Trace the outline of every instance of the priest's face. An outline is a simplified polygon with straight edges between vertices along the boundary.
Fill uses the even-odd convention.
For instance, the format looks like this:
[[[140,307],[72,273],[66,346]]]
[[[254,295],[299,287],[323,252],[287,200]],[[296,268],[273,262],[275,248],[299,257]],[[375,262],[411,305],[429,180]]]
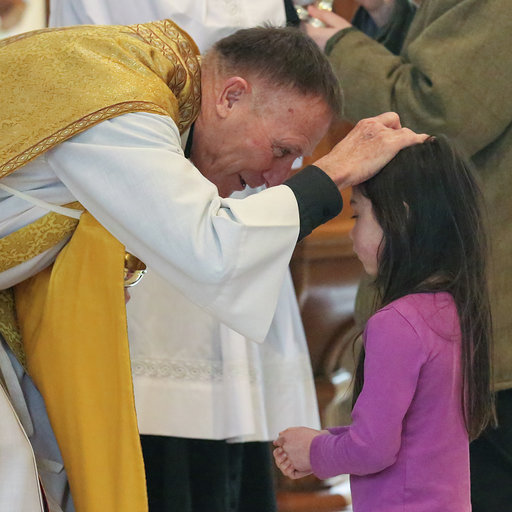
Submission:
[[[243,190],[247,186],[255,188],[265,185],[269,187],[280,184],[289,177],[293,163],[298,157],[310,155],[320,140],[325,134],[332,119],[332,115],[329,108],[322,98],[311,96],[306,96],[289,89],[267,90],[259,94],[252,88],[250,93],[236,96],[218,130],[217,137],[217,154],[208,164],[200,167],[201,172],[218,187],[220,196],[226,197],[235,191]]]

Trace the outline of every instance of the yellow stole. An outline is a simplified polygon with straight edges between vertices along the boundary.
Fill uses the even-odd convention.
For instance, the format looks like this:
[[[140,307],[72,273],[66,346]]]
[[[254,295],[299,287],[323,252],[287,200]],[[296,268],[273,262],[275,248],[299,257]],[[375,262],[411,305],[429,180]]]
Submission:
[[[27,260],[72,234],[71,238],[52,266],[15,287],[16,313],[12,308],[12,297],[4,292],[0,298],[0,329],[7,339],[16,341],[14,325],[17,316],[28,371],[43,395],[69,478],[71,490],[77,512],[117,511],[140,512],[147,510],[144,469],[136,420],[128,344],[123,287],[124,247],[86,211],[78,223],[53,213],[0,241],[0,260],[3,271]],[[0,41],[0,76],[2,95],[0,127],[0,177],[5,176],[54,146],[102,121],[127,112],[150,112],[172,117],[182,132],[197,118],[200,102],[200,67],[197,47],[186,33],[169,20],[141,25],[104,27],[88,26],[41,30]]]

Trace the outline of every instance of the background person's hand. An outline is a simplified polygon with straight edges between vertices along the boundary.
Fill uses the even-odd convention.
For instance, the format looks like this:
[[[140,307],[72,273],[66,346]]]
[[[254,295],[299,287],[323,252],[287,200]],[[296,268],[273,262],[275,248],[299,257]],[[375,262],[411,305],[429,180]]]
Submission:
[[[346,19],[330,11],[319,9],[313,6],[308,6],[308,13],[313,17],[318,19],[324,23],[326,27],[315,27],[308,23],[302,23],[301,27],[317,44],[323,51],[327,42],[332,36],[342,29],[352,26]]]
[[[375,117],[361,120],[329,153],[317,160],[314,164],[328,174],[340,189],[355,185],[369,179],[385,166],[399,151],[405,147],[424,142],[429,136],[425,134],[418,134],[407,128],[401,128],[399,116],[391,111]]]

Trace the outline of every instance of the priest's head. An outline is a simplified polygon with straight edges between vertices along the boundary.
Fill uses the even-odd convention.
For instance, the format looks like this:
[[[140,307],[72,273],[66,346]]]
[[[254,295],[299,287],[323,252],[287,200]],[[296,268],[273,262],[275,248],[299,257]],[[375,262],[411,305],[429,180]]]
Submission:
[[[341,112],[341,93],[339,84],[326,58],[312,40],[298,30],[290,28],[258,27],[241,30],[217,43],[204,57],[202,67],[202,105],[195,127],[191,158],[200,171],[219,188],[220,195],[227,196],[246,187],[272,186],[282,183],[290,174],[292,164],[297,157],[310,154],[326,132],[331,122]]]

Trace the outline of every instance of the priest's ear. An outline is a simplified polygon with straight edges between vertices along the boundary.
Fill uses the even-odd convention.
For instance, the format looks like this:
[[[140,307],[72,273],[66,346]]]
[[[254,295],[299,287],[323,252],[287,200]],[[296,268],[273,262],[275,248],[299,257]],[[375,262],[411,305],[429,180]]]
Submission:
[[[222,87],[217,97],[216,107],[218,115],[224,118],[229,116],[235,107],[247,101],[248,97],[251,93],[251,86],[248,81],[238,76],[234,76],[227,79],[223,82]]]

